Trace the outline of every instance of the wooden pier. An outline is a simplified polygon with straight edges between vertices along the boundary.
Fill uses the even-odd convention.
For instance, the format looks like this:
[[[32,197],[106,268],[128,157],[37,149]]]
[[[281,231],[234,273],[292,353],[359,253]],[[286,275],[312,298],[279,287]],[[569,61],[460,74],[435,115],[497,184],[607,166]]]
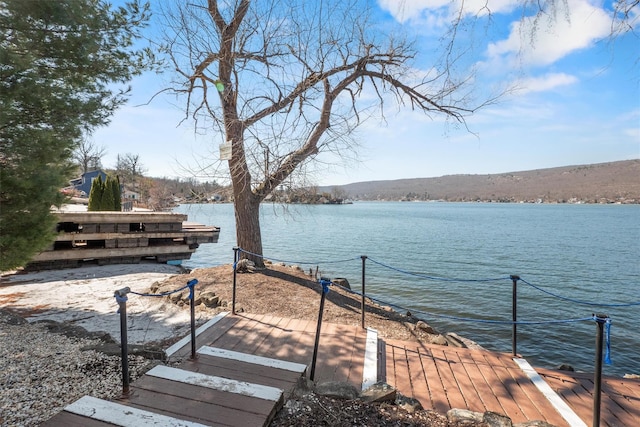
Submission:
[[[136,263],[144,259],[154,259],[158,262],[179,262],[190,257],[202,243],[217,243],[220,230],[218,227],[208,226],[187,221],[187,215],[161,212],[62,212],[58,214],[57,233],[55,241],[48,249],[35,256],[26,268],[33,270],[72,267],[88,262],[95,262],[99,264]]]

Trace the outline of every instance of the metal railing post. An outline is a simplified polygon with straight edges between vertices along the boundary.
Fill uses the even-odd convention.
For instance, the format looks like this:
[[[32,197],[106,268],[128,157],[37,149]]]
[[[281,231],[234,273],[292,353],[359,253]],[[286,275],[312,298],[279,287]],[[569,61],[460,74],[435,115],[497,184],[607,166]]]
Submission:
[[[512,322],[513,320],[512,329],[512,352],[513,356],[517,356],[517,303],[517,283],[520,278],[518,275],[511,275],[510,277],[512,281]]]
[[[361,257],[362,261],[362,290],[361,313],[361,325],[364,330],[365,327],[365,285],[366,273],[365,275],[366,267],[366,261],[367,257],[366,255],[362,255]]]
[[[596,344],[596,352],[594,377],[593,408],[593,420],[592,427],[599,427],[600,423],[601,401],[601,382],[602,378],[603,346],[603,331],[604,325],[609,318],[607,315],[601,314],[595,314],[594,317],[597,323]]]
[[[127,295],[130,291],[130,287],[126,287],[119,290],[115,291],[114,295],[119,305],[120,322],[121,338],[121,358],[123,395],[128,395],[130,382],[129,377],[128,350],[127,328],[126,307]]]
[[[189,288],[190,309],[191,325],[190,323],[191,331],[191,359],[197,359],[196,349],[195,312],[195,295],[194,288],[198,281],[197,279],[192,279],[186,284]]]
[[[237,274],[237,264],[239,260],[238,258],[239,256],[239,250],[238,246],[233,248],[234,252],[233,273],[232,301],[232,314],[235,315],[236,313],[236,294]]]
[[[319,343],[322,321],[324,306],[326,295],[329,291],[330,280],[325,278],[321,278],[320,283],[322,286],[322,292],[319,311],[316,333],[311,367],[309,380],[314,381],[316,363],[318,351]]]

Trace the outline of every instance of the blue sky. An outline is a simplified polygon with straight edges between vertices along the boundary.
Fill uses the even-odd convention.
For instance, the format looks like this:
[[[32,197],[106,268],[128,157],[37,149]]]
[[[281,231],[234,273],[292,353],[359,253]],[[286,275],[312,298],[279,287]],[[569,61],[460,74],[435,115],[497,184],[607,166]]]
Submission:
[[[357,133],[358,160],[321,168],[313,175],[317,185],[337,185],[361,181],[441,176],[451,174],[485,174],[640,158],[640,37],[629,33],[610,40],[611,23],[610,2],[567,0],[567,7],[552,22],[540,21],[532,43],[518,32],[521,26],[527,27],[532,20],[523,17],[512,0],[491,1],[492,23],[488,30],[473,38],[473,50],[464,62],[477,68],[475,84],[481,96],[487,89],[512,87],[518,89],[467,118],[468,129],[452,126],[442,117],[432,117],[407,109],[389,108],[385,124],[378,120],[366,122]],[[192,177],[221,180],[221,176],[196,171],[200,165],[215,163],[218,153],[219,135],[196,135],[190,122],[179,125],[184,113],[171,98],[160,96],[147,104],[152,95],[164,87],[169,77],[148,73],[132,81],[132,99],[114,116],[110,125],[95,132],[91,139],[108,150],[102,164],[113,168],[118,154],[138,154],[150,177]],[[452,3],[441,0],[379,0],[375,5],[375,17],[382,23],[402,25],[407,34],[416,38],[419,54],[413,67],[427,70],[434,40],[442,33]],[[330,156],[322,156],[321,162],[336,163]],[[464,2],[470,8],[486,2]],[[637,15],[635,30],[640,30]]]

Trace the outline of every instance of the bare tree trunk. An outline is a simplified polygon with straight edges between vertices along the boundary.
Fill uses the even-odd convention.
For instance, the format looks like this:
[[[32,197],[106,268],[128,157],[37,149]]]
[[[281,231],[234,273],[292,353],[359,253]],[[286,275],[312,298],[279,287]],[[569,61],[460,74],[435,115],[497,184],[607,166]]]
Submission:
[[[263,198],[255,194],[252,190],[252,178],[248,168],[244,146],[244,141],[241,125],[237,119],[235,110],[229,108],[227,116],[227,136],[231,138],[232,148],[232,157],[229,162],[234,198],[234,210],[236,225],[236,241],[239,248],[248,253],[240,254],[241,258],[251,259],[257,267],[264,267],[259,216],[260,216],[260,203]],[[227,103],[227,107],[233,106],[233,103]]]
[[[238,247],[249,253],[241,253],[240,257],[250,259],[255,263],[257,267],[264,267],[264,261],[262,255],[262,246],[259,215],[260,217],[260,201],[249,191],[245,191],[238,195],[234,203],[236,226],[236,235]]]

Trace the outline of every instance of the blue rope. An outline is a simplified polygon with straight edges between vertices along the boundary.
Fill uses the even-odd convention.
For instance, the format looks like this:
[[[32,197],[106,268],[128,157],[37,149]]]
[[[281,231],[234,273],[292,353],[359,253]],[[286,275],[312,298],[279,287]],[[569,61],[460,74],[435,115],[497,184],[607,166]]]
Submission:
[[[323,294],[325,294],[325,295],[329,293],[329,287],[332,283],[332,281],[330,279],[322,278],[319,281],[319,282],[322,286],[323,290]]]
[[[519,279],[524,283],[532,287],[537,290],[554,297],[563,300],[583,305],[595,306],[606,307],[623,307],[636,306],[640,305],[640,302],[624,303],[617,304],[597,303],[590,302],[578,300],[566,297],[564,297],[546,290],[532,284],[523,279]]]
[[[160,297],[173,294],[174,293],[180,292],[189,287],[189,285],[186,285],[181,288],[175,290],[152,294],[153,293],[140,293],[132,291],[130,293],[140,296],[149,297]]]
[[[467,318],[455,316],[432,313],[419,310],[414,310],[412,311],[425,316],[430,316],[465,322],[474,323],[496,324],[511,325],[538,325],[555,324],[579,322],[593,320],[593,316],[589,317],[570,319],[546,320],[532,321],[509,321],[486,319],[481,319]]]
[[[114,296],[118,304],[118,308],[117,313],[120,314],[120,303],[126,303],[128,299],[129,298],[125,295],[122,295],[122,296],[117,293],[115,293]]]
[[[454,316],[437,314],[414,309],[410,309],[367,295],[367,298],[380,304],[392,307],[399,312],[408,311],[421,314],[426,316],[430,316],[475,323],[503,324],[512,325],[535,325],[559,323],[567,323],[593,320],[593,316],[589,317],[573,319],[550,320],[544,321],[505,321],[486,319],[480,319],[466,318]],[[361,296],[363,294],[332,282],[331,284],[340,288],[347,292]]]
[[[433,280],[449,282],[482,282],[501,281],[506,279],[511,280],[511,276],[496,278],[474,279],[445,278],[441,277],[431,276],[420,273],[416,273],[404,270],[384,264],[371,258],[366,258],[376,264],[388,269],[393,270],[397,272],[409,275],[426,279]]]
[[[534,285],[519,277],[515,276],[510,276],[494,278],[473,279],[451,278],[441,277],[412,272],[388,265],[369,257],[367,259],[380,266],[403,274],[430,280],[446,282],[458,282],[475,283],[490,282],[508,280],[513,281],[514,277],[526,284],[546,294],[560,299],[578,304],[603,307],[619,307],[640,306],[640,301],[636,302],[614,304],[600,303],[596,303],[578,300],[562,296],[551,292]],[[309,264],[313,265],[339,263],[354,261],[362,259],[360,257],[329,261],[319,261],[313,262],[284,260],[270,257],[268,258],[274,261],[302,265]],[[264,256],[238,248],[239,251],[255,257],[265,258]],[[235,271],[237,262],[234,262],[233,267]]]
[[[134,291],[130,291],[130,293],[140,296],[149,297],[161,297],[169,295],[180,292],[188,288],[190,289],[190,300],[193,296],[193,287],[198,283],[198,279],[191,279],[186,285],[181,288],[175,290],[158,293],[139,293]]]
[[[612,364],[611,358],[610,339],[611,320],[608,316],[601,317],[602,315],[593,314],[592,320],[596,321],[599,325],[604,324],[605,351],[604,358],[604,362],[608,365]],[[602,355],[597,355],[598,358]]]
[[[268,257],[247,251],[239,247],[239,251],[252,256],[262,258],[267,258],[272,261],[281,262],[288,264],[310,265],[329,264],[334,264],[348,262],[356,260],[360,260],[360,257],[354,258],[336,260],[322,261],[316,261],[312,262],[300,261],[284,260],[272,257]]]
[[[188,289],[189,287],[189,300],[192,301],[194,300],[194,288],[198,281],[197,279],[191,279],[187,284]]]

